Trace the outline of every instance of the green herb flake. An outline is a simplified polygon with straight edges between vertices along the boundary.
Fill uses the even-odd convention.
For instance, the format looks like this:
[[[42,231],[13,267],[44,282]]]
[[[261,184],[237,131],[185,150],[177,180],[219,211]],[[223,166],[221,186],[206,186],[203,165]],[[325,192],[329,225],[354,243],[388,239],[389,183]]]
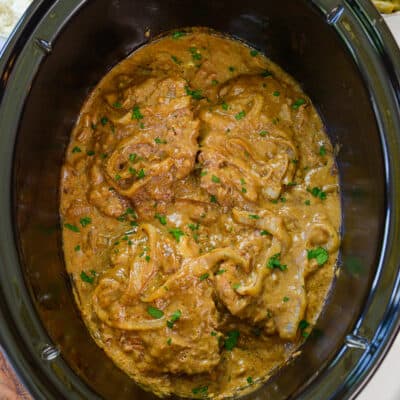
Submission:
[[[200,282],[201,281],[205,280],[209,278],[209,273],[206,273],[202,274],[199,278]]]
[[[229,107],[227,103],[225,101],[221,104],[221,108],[226,111],[226,109],[227,111]]]
[[[170,338],[167,339],[167,344],[170,346],[172,343],[172,339]]]
[[[217,203],[217,199],[215,195],[211,195],[210,197],[210,201],[213,203]]]
[[[129,166],[128,170],[130,174],[134,175],[134,177],[137,173],[137,170],[134,168],[130,166]]]
[[[227,271],[223,269],[220,269],[216,271],[215,274],[216,275],[221,275]]]
[[[80,153],[81,151],[80,147],[76,146],[72,149],[72,153]]]
[[[241,110],[243,111],[241,111],[235,115],[235,119],[238,120],[239,120],[243,119],[246,115],[245,111]]]
[[[208,391],[208,386],[199,386],[192,389],[192,393],[195,395],[206,395]]]
[[[108,123],[109,119],[105,116],[103,116],[100,120],[102,126],[104,126]]]
[[[297,101],[296,99],[292,105],[292,109],[297,110],[298,110],[300,106],[304,105],[306,102],[306,100],[302,98],[298,98]]]
[[[187,95],[191,96],[192,98],[196,100],[200,100],[203,99],[202,93],[201,89],[192,89],[188,86],[185,86],[185,90]]]
[[[167,220],[165,215],[160,214],[156,213],[158,214],[155,214],[155,218],[159,220],[159,221],[162,225],[166,225],[167,224]]]
[[[306,200],[305,202],[304,200],[304,204],[308,206],[310,206],[311,203],[310,200]]]
[[[202,170],[204,171],[201,171],[200,176],[203,177],[207,175],[207,171],[206,170]]]
[[[95,152],[93,150],[89,150],[85,153],[89,156],[91,156],[95,155]]]
[[[74,248],[75,249],[73,250],[77,252],[81,250],[81,246],[80,245],[76,245]]]
[[[236,347],[240,336],[240,332],[237,330],[233,330],[228,332],[227,333],[227,337],[224,342],[224,346],[226,350],[231,351]]]
[[[241,285],[240,283],[234,283],[233,285],[232,283],[232,288],[235,290],[239,289]]]
[[[81,280],[87,283],[92,284],[94,283],[95,275],[96,275],[95,271],[91,271],[91,275],[93,276],[89,276],[85,271],[81,271],[80,276]]]
[[[213,337],[217,336],[217,332],[213,331],[211,332],[211,336],[215,336]]]
[[[137,178],[139,179],[143,179],[145,176],[145,172],[143,168],[137,173]]]
[[[118,109],[122,108],[122,104],[118,101],[117,101],[113,103],[113,107]]]
[[[194,231],[198,230],[200,225],[198,223],[196,224],[191,223],[189,224],[188,225],[189,229],[193,231]]]
[[[266,230],[262,230],[260,233],[260,235],[265,236],[267,235],[271,235],[271,233]]]
[[[118,181],[121,179],[121,176],[118,174],[116,174],[114,178],[117,182]]]
[[[148,254],[147,256],[146,254],[145,259],[147,262],[150,262],[151,258]]]
[[[256,50],[252,49],[251,51],[250,49],[250,56],[255,57],[260,53]]]
[[[281,197],[280,200],[283,204],[284,203],[286,202],[286,198],[285,197]]]
[[[254,220],[260,219],[260,216],[255,214],[250,214],[247,216],[251,219],[256,219]]]
[[[164,316],[164,312],[161,310],[157,308],[152,306],[148,306],[147,308],[147,312],[151,317],[155,319],[159,319],[163,317]]]
[[[139,106],[135,106],[132,111],[131,119],[134,120],[140,120],[144,118],[144,117],[141,112]]]
[[[72,224],[66,223],[65,222],[64,227],[72,231],[78,233],[76,232],[80,232],[79,228],[76,226]]]
[[[175,55],[171,55],[171,59],[174,60],[172,61],[178,65],[182,64],[182,61],[178,59]]]
[[[284,271],[287,269],[287,265],[283,265],[280,261],[281,253],[277,253],[271,257],[270,258],[267,263],[267,267],[271,269],[281,269],[279,270]]]
[[[81,223],[82,227],[86,227],[88,225],[92,222],[92,219],[89,217],[82,217],[80,220],[80,225]]]
[[[289,187],[295,186],[298,184],[295,182],[289,182],[285,185]]]
[[[327,196],[326,192],[324,192],[321,188],[317,187],[312,187],[314,188],[310,189],[308,187],[307,191],[311,193],[313,196],[322,200],[325,200]]]
[[[287,302],[291,299],[289,297],[285,296],[284,296],[282,300],[283,302]]]
[[[242,193],[247,193],[247,189],[244,187],[241,188]]]
[[[259,135],[263,137],[267,136],[268,134],[268,132],[264,130],[260,132],[259,131]]]
[[[236,67],[230,66],[229,65],[228,69],[230,72],[234,72],[235,68]]]
[[[309,260],[312,259],[316,259],[318,265],[321,266],[325,264],[328,260],[329,258],[329,254],[327,250],[321,247],[317,247],[317,248],[309,250],[307,250],[307,257]]]
[[[264,70],[261,74],[262,77],[267,77],[272,76],[272,73],[270,71],[266,70]]]
[[[132,153],[130,154],[129,155],[129,161],[134,162],[135,162],[136,158],[137,158],[137,154],[136,153]]]
[[[309,322],[305,320],[301,320],[299,323],[299,328],[303,337],[308,337],[309,335],[308,331],[307,333],[306,331],[310,324]]]
[[[271,94],[275,97],[279,97],[280,96],[280,92],[279,91],[275,91]]]
[[[211,178],[212,182],[216,183],[220,183],[221,182],[219,177],[218,177],[214,175],[213,174]]]
[[[186,33],[184,32],[178,31],[176,31],[171,34],[173,35],[171,35],[174,40],[176,40],[186,35]]]
[[[184,237],[184,232],[183,232],[178,228],[172,228],[167,231],[174,237],[177,242],[180,242],[180,239],[183,235]]]
[[[195,61],[201,60],[202,58],[202,56],[199,51],[196,47],[190,47],[189,50],[192,56],[192,59]]]
[[[154,139],[155,143],[160,144],[167,144],[167,141],[165,139],[161,139],[158,137],[157,137]]]
[[[248,384],[252,385],[253,383],[253,379],[250,375],[249,377],[246,378],[248,379],[246,379],[248,383]]]
[[[212,85],[215,86],[219,84],[219,81],[215,79],[214,78],[211,82]]]
[[[324,156],[326,155],[326,149],[324,145],[321,145],[319,149],[319,155]]]

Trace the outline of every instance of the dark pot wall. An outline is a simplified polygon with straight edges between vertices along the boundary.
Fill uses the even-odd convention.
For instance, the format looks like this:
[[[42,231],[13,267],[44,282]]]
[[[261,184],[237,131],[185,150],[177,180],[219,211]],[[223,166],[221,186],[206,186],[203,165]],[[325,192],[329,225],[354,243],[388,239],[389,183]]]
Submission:
[[[207,26],[243,39],[267,54],[300,82],[319,110],[334,144],[340,146],[338,161],[342,184],[343,218],[343,240],[339,274],[336,285],[318,325],[318,333],[305,344],[303,354],[249,399],[264,398],[283,399],[297,394],[301,398],[328,398],[335,393],[338,399],[346,398],[368,373],[390,339],[397,324],[396,298],[390,303],[390,294],[398,289],[395,280],[400,258],[391,245],[398,232],[395,225],[399,205],[392,202],[399,189],[394,184],[399,151],[399,103],[394,94],[400,83],[395,75],[396,49],[381,45],[380,36],[388,35],[384,27],[375,33],[363,14],[366,9],[371,17],[378,17],[365,1],[366,8],[359,8],[357,2],[349,2],[342,12],[332,13],[327,24],[327,11],[333,9],[333,1],[249,1],[243,2],[177,0],[162,1],[100,0],[89,2],[75,0],[68,2],[39,1],[30,9],[31,19],[22,26],[3,56],[1,68],[0,149],[4,153],[2,174],[7,184],[0,194],[2,221],[0,227],[0,316],[5,322],[0,329],[0,339],[17,369],[37,398],[48,399],[102,397],[108,399],[145,399],[154,397],[145,393],[116,368],[90,338],[75,306],[63,262],[58,214],[58,185],[63,157],[70,132],[86,96],[108,70],[145,41],[144,32],[149,28],[153,36],[170,29],[185,26]],[[49,362],[43,349],[46,343],[55,343],[62,355]],[[48,54],[36,44],[38,38],[49,40],[53,49]],[[387,315],[367,313],[374,306],[389,311]],[[349,334],[362,335],[349,348]],[[9,155],[15,140],[14,161]],[[319,370],[319,376],[303,390]],[[391,225],[387,220],[389,208],[391,212]],[[392,113],[389,119],[382,109]],[[13,202],[8,198],[12,187]],[[373,30],[368,34],[365,23]]]

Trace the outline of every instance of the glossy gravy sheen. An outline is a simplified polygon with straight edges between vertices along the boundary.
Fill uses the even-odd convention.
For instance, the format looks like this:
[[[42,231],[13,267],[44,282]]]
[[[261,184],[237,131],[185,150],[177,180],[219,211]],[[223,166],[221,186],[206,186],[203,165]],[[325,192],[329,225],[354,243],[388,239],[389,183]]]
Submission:
[[[184,396],[220,398],[254,388],[287,360],[310,333],[332,283],[339,244],[340,211],[338,177],[332,148],[320,119],[310,100],[291,77],[257,51],[237,41],[200,30],[188,32],[175,32],[138,50],[111,70],[97,86],[82,109],[71,138],[62,172],[60,213],[62,218],[64,251],[67,269],[72,279],[75,297],[87,327],[96,342],[117,365],[139,384],[159,395],[174,393]]]

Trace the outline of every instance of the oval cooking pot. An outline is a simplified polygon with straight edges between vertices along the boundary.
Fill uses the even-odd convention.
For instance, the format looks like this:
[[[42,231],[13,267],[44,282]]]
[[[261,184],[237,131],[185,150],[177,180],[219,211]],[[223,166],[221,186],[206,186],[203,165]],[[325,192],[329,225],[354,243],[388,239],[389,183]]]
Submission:
[[[270,0],[225,1],[221,0],[36,0],[28,10],[2,53],[0,65],[0,282],[0,341],[16,371],[35,399],[153,399],[154,395],[143,391],[108,359],[87,333],[73,299],[69,280],[64,268],[58,210],[60,169],[71,130],[86,97],[110,68],[148,40],[146,31],[153,37],[165,31],[186,26],[207,26],[242,39],[265,53],[299,81],[318,109],[336,148],[342,188],[343,221],[340,266],[334,289],[312,335],[303,347],[301,355],[284,367],[267,383],[245,399],[352,399],[373,374],[393,340],[399,324],[400,130],[400,53],[381,17],[368,0]]]

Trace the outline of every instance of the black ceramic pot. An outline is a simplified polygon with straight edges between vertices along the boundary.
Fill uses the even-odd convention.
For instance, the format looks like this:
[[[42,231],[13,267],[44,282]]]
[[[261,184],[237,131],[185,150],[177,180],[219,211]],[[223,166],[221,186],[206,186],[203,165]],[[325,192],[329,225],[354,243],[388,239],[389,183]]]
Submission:
[[[332,141],[339,148],[338,159],[342,187],[343,231],[339,275],[316,331],[306,343],[300,356],[286,366],[265,385],[245,399],[347,399],[355,396],[377,368],[392,342],[399,325],[400,200],[400,53],[382,19],[367,0],[248,0],[242,1],[204,0],[36,0],[25,15],[2,53],[0,69],[0,341],[16,371],[35,399],[120,399],[141,400],[155,397],[144,392],[109,360],[88,335],[73,300],[69,281],[64,269],[58,211],[60,169],[70,133],[85,98],[108,70],[147,40],[144,34],[149,28],[152,37],[166,30],[187,26],[207,26],[240,38],[264,52],[300,82],[320,112]]]

